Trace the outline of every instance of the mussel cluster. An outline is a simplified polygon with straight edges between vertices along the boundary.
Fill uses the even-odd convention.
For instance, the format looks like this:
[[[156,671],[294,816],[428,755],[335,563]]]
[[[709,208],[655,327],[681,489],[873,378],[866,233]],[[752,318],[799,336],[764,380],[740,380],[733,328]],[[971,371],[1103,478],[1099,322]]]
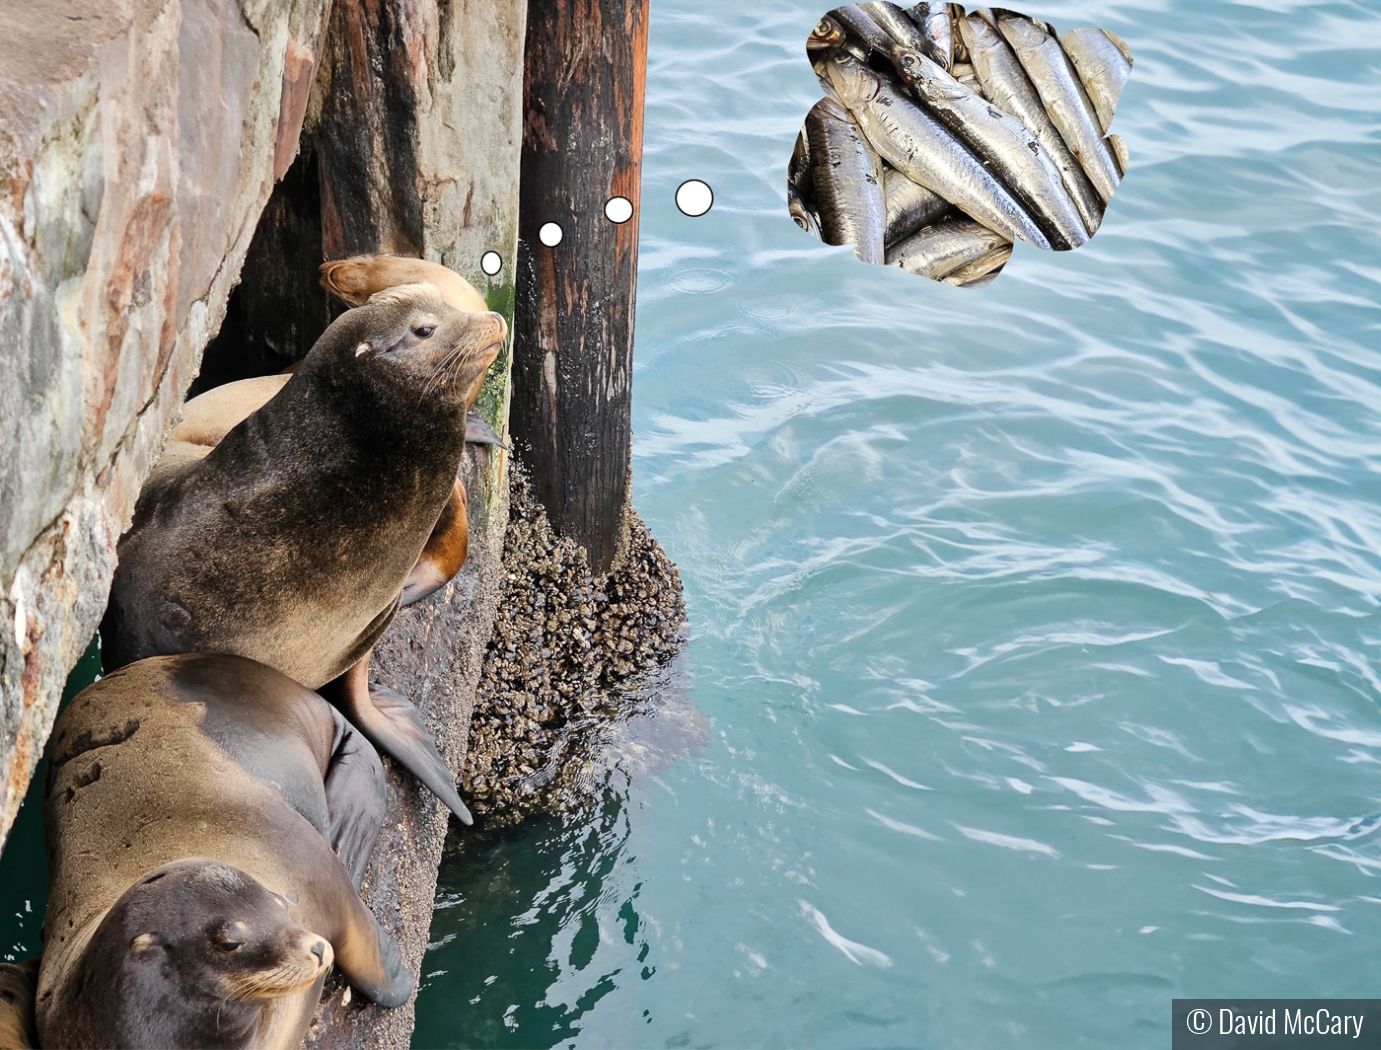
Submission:
[[[1049,23],[1011,11],[984,7],[969,13],[958,3],[919,3],[907,9],[885,1],[840,6],[821,19],[807,41],[807,53],[826,94],[806,117],[788,167],[788,208],[798,226],[830,245],[853,244],[859,258],[959,286],[977,287],[991,282],[1009,259],[1017,238],[1046,251],[1078,248],[1094,234],[1127,166],[1127,150],[1119,137],[1108,133],[1118,99],[1132,69],[1132,53],[1118,36],[1100,29],[1074,29],[1060,35]]]

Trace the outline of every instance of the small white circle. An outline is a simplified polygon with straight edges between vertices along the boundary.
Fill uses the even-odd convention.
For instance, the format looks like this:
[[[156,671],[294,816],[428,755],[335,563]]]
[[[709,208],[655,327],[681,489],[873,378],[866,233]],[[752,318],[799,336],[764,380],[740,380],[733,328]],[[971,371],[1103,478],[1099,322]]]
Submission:
[[[554,222],[546,222],[539,230],[539,239],[542,244],[549,247],[553,247],[560,243],[563,236],[563,232],[561,226]]]
[[[713,191],[707,183],[697,179],[691,179],[683,182],[677,189],[675,198],[678,209],[688,216],[695,217],[701,216],[709,211],[713,203]]]
[[[490,276],[498,275],[502,267],[502,260],[498,253],[493,251],[489,251],[484,253],[480,261],[480,265],[483,272]]]
[[[607,219],[616,224],[626,223],[633,215],[633,204],[628,198],[621,196],[614,196],[607,200],[604,211]]]

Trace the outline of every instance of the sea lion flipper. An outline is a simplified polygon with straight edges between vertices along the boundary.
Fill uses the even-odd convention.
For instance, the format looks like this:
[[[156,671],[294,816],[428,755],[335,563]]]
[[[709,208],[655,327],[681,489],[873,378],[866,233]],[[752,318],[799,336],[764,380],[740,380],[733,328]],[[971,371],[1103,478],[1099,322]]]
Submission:
[[[511,451],[510,447],[501,439],[491,424],[476,412],[468,412],[466,418],[466,432],[465,439],[468,444],[485,444],[495,446]]]
[[[379,949],[381,969],[389,978],[388,984],[376,990],[361,988],[361,992],[373,1002],[384,1007],[395,1007],[403,1005],[411,995],[414,984],[413,976],[404,963],[396,942],[376,921],[375,926]]]
[[[421,554],[406,580],[400,600],[400,607],[406,607],[433,593],[452,579],[464,563],[468,550],[468,523],[466,490],[458,478],[453,483],[452,492]]]
[[[416,776],[465,824],[473,824],[473,818],[456,791],[452,775],[441,756],[417,709],[409,700],[388,687],[368,683],[368,654],[327,687],[333,701],[374,745]]]
[[[367,724],[360,722],[366,734],[376,735],[375,744],[419,778],[464,824],[471,825],[474,819],[456,791],[453,777],[440,754],[416,707],[404,697],[387,687],[375,684],[369,686],[369,701],[374,713]]]
[[[39,959],[33,958],[17,964],[0,964],[0,1050],[32,1050],[38,1046],[35,1019],[35,997]]]
[[[324,783],[330,825],[328,841],[348,872],[357,891],[361,885],[367,864],[379,837],[386,809],[386,786],[382,763],[375,748],[337,709],[330,708],[335,730],[334,744]]]
[[[394,939],[383,929],[357,896],[352,893],[343,927],[333,942],[336,963],[344,976],[366,999],[383,1007],[394,1008],[403,1005],[410,997],[414,988],[414,978],[402,960],[401,953]]]

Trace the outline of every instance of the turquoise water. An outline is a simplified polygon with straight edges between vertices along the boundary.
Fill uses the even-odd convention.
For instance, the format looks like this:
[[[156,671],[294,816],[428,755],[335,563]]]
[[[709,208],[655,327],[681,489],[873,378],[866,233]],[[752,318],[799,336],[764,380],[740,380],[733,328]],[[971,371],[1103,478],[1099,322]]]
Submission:
[[[825,4],[654,0],[652,18],[635,390],[635,502],[683,572],[692,622],[692,698],[714,722],[707,750],[638,784],[584,825],[546,823],[467,843],[446,865],[415,1046],[1167,1047],[1172,996],[1381,996],[1374,949],[1381,932],[1381,683],[1373,666],[1381,643],[1381,249],[1381,15],[1363,3],[1087,2],[1023,6],[1061,28],[1099,24],[1124,36],[1138,59],[1114,126],[1131,148],[1132,168],[1098,237],[1076,253],[1046,256],[1024,246],[989,289],[959,290],[874,267],[808,240],[786,217],[783,170],[799,122],[818,94],[800,45]],[[715,209],[695,220],[674,211],[674,187],[693,176],[715,187]]]
[[[992,287],[962,291],[875,267],[809,241],[786,217],[783,170],[796,129],[817,94],[800,45],[824,4],[653,0],[635,391],[636,505],[683,571],[692,623],[690,695],[714,723],[708,749],[613,796],[586,822],[544,821],[451,844],[419,1002],[416,1046],[1167,1047],[1172,996],[1381,996],[1373,949],[1381,930],[1381,682],[1372,666],[1381,644],[1381,315],[1376,304],[1381,272],[1381,16],[1362,4],[1148,2],[1024,5],[1062,28],[1101,24],[1126,38],[1138,59],[1114,128],[1128,141],[1134,164],[1097,239],[1079,252],[1047,257],[1023,246]],[[4,855],[0,955],[34,951],[43,879],[35,807],[26,806]],[[674,211],[674,187],[693,176],[715,187],[715,209],[696,220]]]

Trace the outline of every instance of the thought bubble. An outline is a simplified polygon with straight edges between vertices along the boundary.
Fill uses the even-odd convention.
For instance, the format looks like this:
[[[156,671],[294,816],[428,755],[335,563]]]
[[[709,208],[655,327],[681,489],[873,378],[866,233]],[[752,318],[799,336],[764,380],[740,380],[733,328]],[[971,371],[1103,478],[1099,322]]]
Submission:
[[[633,206],[631,201],[623,196],[613,196],[606,203],[604,211],[607,219],[616,224],[622,224],[628,221],[633,215]]]
[[[494,251],[487,251],[482,257],[480,261],[480,265],[483,272],[489,276],[493,276],[498,274],[502,268],[502,260],[498,253]]]
[[[712,207],[714,198],[712,188],[700,179],[691,179],[683,182],[677,189],[675,198],[678,209],[687,216],[698,217],[707,213]]]
[[[563,231],[560,225],[554,222],[546,222],[539,230],[539,239],[542,244],[548,247],[553,247],[559,244],[563,237]]]

